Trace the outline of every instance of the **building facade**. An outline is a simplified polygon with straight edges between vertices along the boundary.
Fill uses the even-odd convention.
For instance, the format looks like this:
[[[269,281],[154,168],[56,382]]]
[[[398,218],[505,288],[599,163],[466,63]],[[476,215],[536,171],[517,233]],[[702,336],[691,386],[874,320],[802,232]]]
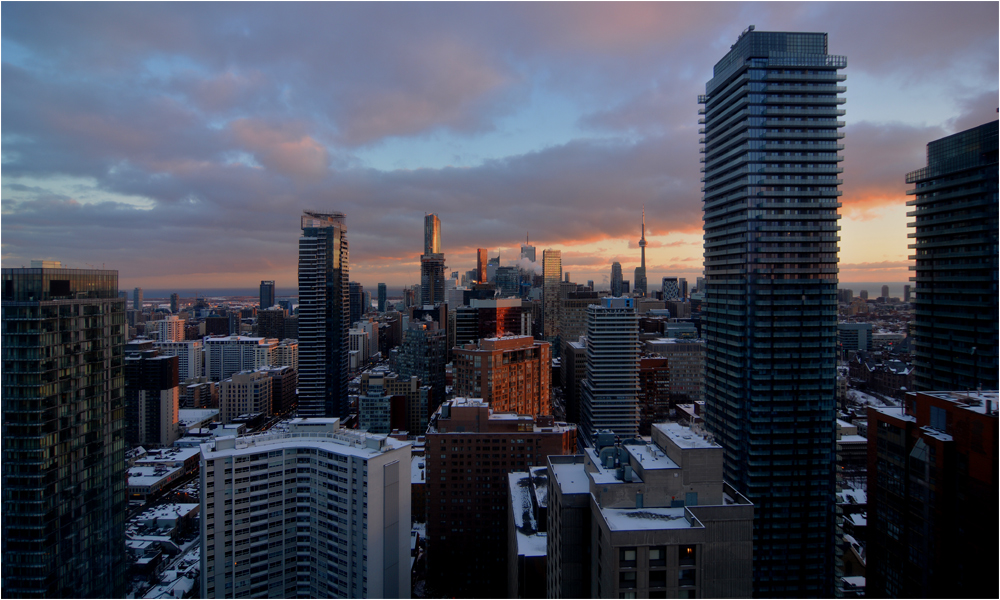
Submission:
[[[204,339],[205,355],[205,373],[212,380],[221,381],[240,371],[251,370],[271,364],[273,349],[279,345],[277,340],[258,337],[232,336]]]
[[[316,213],[306,211],[301,218],[302,236],[299,241],[299,301],[297,331],[299,343],[299,416],[328,417],[346,416],[348,409],[348,382],[349,360],[348,348],[349,310],[348,294],[349,272],[349,250],[346,232],[346,219],[342,213]]]
[[[201,598],[251,597],[256,598],[408,598],[410,594],[410,525],[409,444],[385,437],[369,435],[341,428],[337,419],[293,419],[287,432],[272,432],[255,436],[221,438],[201,446]]]
[[[118,271],[51,268],[4,268],[2,296],[3,499],[2,589],[4,597],[124,597],[126,590],[125,520],[127,511],[126,472],[124,347],[126,334],[125,299],[118,296]]]
[[[998,389],[1000,327],[998,323],[998,230],[998,121],[994,121],[932,142],[927,145],[927,167],[907,174],[906,182],[915,186],[908,190],[912,233],[913,266],[915,331],[912,339],[917,389],[924,390],[990,389]]]
[[[841,127],[844,57],[828,54],[826,33],[755,32],[751,26],[717,64],[700,102],[704,105],[704,241],[706,293],[702,307],[702,331],[706,341],[706,422],[725,451],[725,479],[755,504],[754,594],[767,597],[833,595],[834,486],[838,224]]]
[[[386,312],[387,308],[387,287],[385,283],[378,283],[378,311],[382,313]]]
[[[688,428],[675,423],[659,423],[652,426],[650,441],[642,443],[616,443],[613,435],[605,433],[581,456],[549,456],[547,495],[547,598],[751,598],[754,506],[723,480],[723,448]]]
[[[610,292],[612,297],[620,297],[624,295],[624,279],[621,264],[618,262],[614,262],[611,267],[610,286]]]
[[[157,350],[153,349],[125,356],[126,437],[126,443],[131,447],[141,445],[146,447],[171,446],[180,434],[178,423],[178,411],[180,407],[180,392],[178,374],[178,356],[159,356]]]
[[[232,423],[237,417],[262,414],[271,415],[273,382],[266,372],[257,370],[236,372],[229,378],[221,382],[219,388],[220,407],[221,411],[220,416],[224,424]]]
[[[985,392],[919,392],[907,394],[901,408],[868,408],[868,528],[866,596],[871,597],[901,598],[930,597],[969,597],[995,594],[997,587],[995,569],[998,559],[997,538],[984,534],[982,518],[996,511],[998,439],[997,391]]]
[[[275,292],[275,282],[272,280],[262,280],[260,284],[259,297],[259,308],[262,310],[273,307],[276,303]]]
[[[426,435],[428,571],[432,576],[428,583],[436,593],[464,597],[493,597],[506,588],[507,576],[506,551],[507,473],[545,464],[546,456],[573,453],[576,446],[576,430],[574,426],[554,422],[550,416],[537,419],[530,416],[493,412],[483,400],[457,398],[443,403],[431,418]]]
[[[532,336],[511,336],[499,338],[484,338],[477,343],[454,349],[455,395],[464,397],[481,398],[495,410],[533,416],[552,414],[550,394],[551,351],[548,342],[536,341]]]
[[[559,308],[559,291],[562,274],[560,250],[547,249],[542,252],[543,282],[542,325],[543,337],[550,342],[558,336]]]
[[[601,304],[589,305],[587,316],[587,375],[581,386],[580,426],[582,435],[593,444],[596,431],[608,429],[625,439],[638,436],[639,414],[639,344],[638,321],[633,298],[601,298]]]

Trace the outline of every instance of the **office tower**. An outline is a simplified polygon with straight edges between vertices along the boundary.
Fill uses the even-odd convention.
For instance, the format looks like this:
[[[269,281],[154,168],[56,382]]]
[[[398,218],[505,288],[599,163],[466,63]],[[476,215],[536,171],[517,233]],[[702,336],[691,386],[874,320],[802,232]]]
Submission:
[[[881,289],[881,297],[882,299],[887,301],[889,297],[889,288],[887,285],[883,285]]]
[[[624,295],[624,282],[621,264],[618,262],[613,262],[611,271],[610,286],[611,296],[616,297],[620,297]]]
[[[547,249],[542,252],[543,280],[542,329],[544,338],[550,341],[558,335],[558,315],[559,291],[562,272],[560,250]]]
[[[426,214],[424,225],[424,255],[437,254],[442,253],[441,246],[440,221],[436,214]]]
[[[455,345],[462,346],[485,338],[502,337],[506,335],[531,335],[531,315],[520,299],[514,298],[480,299],[469,299],[469,306],[461,306],[455,309]]]
[[[496,412],[479,399],[456,398],[443,403],[432,416],[425,437],[426,441],[428,568],[428,582],[439,595],[462,597],[497,597],[499,590],[506,589],[507,569],[506,555],[507,473],[545,464],[546,456],[569,454],[576,449],[576,428],[548,417],[535,418],[531,416]],[[472,466],[474,462],[491,463],[489,468]]]
[[[704,293],[705,289],[705,282],[704,277],[697,277],[696,280],[696,287],[698,292],[703,293]]]
[[[488,259],[487,264],[487,272],[486,270],[487,283],[496,284],[496,276],[497,270],[500,265],[500,259],[499,255],[496,257],[492,257]]]
[[[993,389],[998,388],[998,258],[997,254],[998,232],[998,122],[994,121],[929,143],[927,147],[927,167],[907,174],[906,182],[915,186],[906,193],[914,197],[906,204],[915,208],[907,215],[914,217],[911,249],[916,252],[910,258],[915,260],[914,314],[915,330],[912,342],[917,390]]]
[[[661,287],[663,299],[664,301],[681,300],[680,291],[680,287],[678,278],[674,277],[663,277]]]
[[[409,443],[341,428],[337,419],[294,419],[286,431],[241,437],[219,438],[201,446],[201,598],[260,597],[283,598],[409,598],[410,580],[410,487],[409,483],[410,447]],[[267,481],[264,492],[258,479]]]
[[[599,303],[597,292],[586,292],[570,291],[566,289],[565,296],[561,293],[559,301],[559,324],[557,330],[560,342],[560,356],[565,356],[564,352],[567,344],[577,341],[581,335],[585,335],[587,322],[587,310],[590,305]]]
[[[273,307],[276,303],[275,298],[275,282],[272,280],[262,280],[260,284],[260,292],[259,309],[265,309]]]
[[[284,332],[281,339],[287,339],[298,340],[298,314],[290,316],[286,316],[284,319]]]
[[[489,259],[488,256],[488,250],[485,248],[477,248],[477,255],[476,274],[475,278],[477,283],[488,283],[487,268]]]
[[[551,348],[549,343],[535,340],[530,336],[512,336],[508,337],[482,339],[476,344],[469,344],[454,349],[455,395],[464,397],[481,398],[495,410],[535,416],[552,414],[550,395]]]
[[[363,305],[363,288],[359,282],[349,282],[349,323],[352,326],[360,320],[365,311]]]
[[[359,429],[370,433],[381,434],[387,434],[392,432],[392,404],[393,396],[386,391],[385,380],[388,374],[384,371],[376,371],[371,373],[364,373],[364,385],[358,399]],[[405,427],[396,429],[405,430]]]
[[[754,596],[832,596],[834,567],[834,485],[837,289],[838,196],[842,103],[844,57],[828,55],[826,33],[757,32],[750,27],[717,64],[700,102],[704,104],[704,230],[706,293],[702,307],[702,331],[706,339],[706,422],[725,452],[725,479],[754,503]]]
[[[138,311],[142,311],[143,307],[143,289],[136,287],[133,291],[133,309]]]
[[[128,446],[160,447],[171,446],[179,436],[178,415],[180,396],[177,356],[159,355],[157,349],[152,349],[130,354],[125,357],[125,408],[126,420],[125,439]]]
[[[586,340],[584,336],[575,340],[567,340],[562,342],[561,357],[561,381],[563,392],[563,399],[565,411],[565,419],[570,423],[580,423],[580,405],[582,394],[582,383],[586,377]]]
[[[641,254],[641,265],[635,269],[634,275],[635,283],[634,290],[636,294],[645,297],[647,294],[647,279],[646,274],[645,251],[647,244],[645,237],[644,214],[644,208],[643,206],[642,219],[642,231],[639,243]]]
[[[686,278],[678,278],[679,299],[683,300],[687,299],[689,295],[688,284]]]
[[[175,342],[156,342],[154,346],[161,356],[178,356],[178,377],[180,381],[187,379],[200,377],[204,375],[204,365],[203,342],[199,340],[187,340]]]
[[[868,528],[866,596],[893,598],[974,597],[994,595],[997,585],[995,570],[998,559],[996,537],[984,532],[983,516],[991,517],[996,509],[998,425],[996,392],[972,392],[908,392],[900,408],[868,408]]]
[[[719,445],[702,437],[698,432],[675,423],[654,423],[650,442],[634,441],[616,444],[613,435],[604,434],[581,456],[549,456],[547,491],[547,598],[747,598],[752,592],[752,524],[755,506],[723,479],[723,450]]]
[[[580,425],[582,435],[593,444],[597,430],[609,429],[622,438],[632,438],[638,435],[639,409],[637,400],[639,393],[639,359],[640,355],[638,321],[633,298],[602,298],[600,304],[590,305],[587,310],[587,374],[582,386]]]
[[[585,291],[597,291],[595,290],[594,289],[594,280],[588,280],[587,282],[587,286],[588,290]]]
[[[264,338],[269,338],[284,339],[285,321],[285,309],[276,307],[264,309],[258,312],[257,319],[257,325],[256,336]]]
[[[170,296],[170,308],[171,312],[175,314],[179,312],[179,295],[176,293],[172,293]]]
[[[679,404],[697,403],[705,400],[705,363],[706,345],[703,339],[667,339],[648,340],[644,345],[647,352],[666,358],[670,369],[670,403],[672,408]]]
[[[302,236],[299,241],[299,297],[298,320],[299,364],[299,396],[298,415],[303,416],[347,417],[348,408],[348,334],[350,313],[348,297],[349,267],[349,254],[345,216],[341,213],[316,213],[306,211],[301,218]]]
[[[526,243],[520,246],[520,258],[524,259],[525,258],[532,262],[536,262],[536,247],[530,244],[528,237],[526,233]]]
[[[507,266],[503,267],[498,267],[496,271],[496,286],[502,296],[506,297],[519,296],[520,279],[518,267],[514,266]]]
[[[279,345],[277,340],[258,337],[231,336],[212,338],[205,338],[203,343],[205,352],[205,373],[212,381],[220,381],[229,377],[238,372],[246,370],[252,370],[271,364],[274,349]]]
[[[867,290],[861,290],[859,294],[859,298],[863,300],[868,300],[869,295]]]
[[[638,427],[640,435],[649,436],[652,424],[667,421],[672,407],[670,393],[670,366],[667,358],[657,357],[641,357],[639,363],[639,390],[638,401],[640,414]]]
[[[297,384],[297,372],[293,367],[285,365],[261,367],[258,371],[271,379],[271,414],[278,415],[286,414],[297,406],[296,390]]]
[[[387,287],[385,283],[378,283],[378,311],[382,313],[386,312],[387,308]]]
[[[228,424],[238,417],[264,414],[270,416],[272,401],[271,394],[273,386],[271,379],[267,373],[257,370],[247,370],[236,373],[221,382],[219,386],[220,416],[224,424]]]
[[[873,329],[872,323],[838,323],[838,346],[843,353],[871,350]]]
[[[125,301],[118,297],[118,271],[51,268],[3,268],[2,273],[3,437],[3,533],[2,588],[4,597],[70,598],[95,597],[122,598],[126,593],[125,519],[127,512],[124,379]]]
[[[908,304],[911,300],[911,287],[909,284],[905,284],[904,287],[904,296],[903,301]]]
[[[421,305],[432,305],[445,302],[445,262],[444,255],[441,250],[440,227],[440,221],[435,214],[426,214],[424,225],[424,252],[421,256],[421,274],[420,301]]]
[[[446,331],[435,321],[419,321],[409,323],[407,328],[403,333],[403,339],[399,348],[396,369],[400,377],[406,379],[417,377],[425,385],[430,386],[433,394],[427,409],[429,414],[445,399],[446,385],[445,367],[448,362],[448,348]]]

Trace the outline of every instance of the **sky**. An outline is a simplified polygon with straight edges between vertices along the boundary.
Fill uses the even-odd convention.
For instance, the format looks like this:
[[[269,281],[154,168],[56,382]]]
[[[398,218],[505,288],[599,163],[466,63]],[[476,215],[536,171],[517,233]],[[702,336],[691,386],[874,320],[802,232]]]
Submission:
[[[61,260],[66,267],[118,269],[120,288],[252,288],[269,278],[280,288],[296,288],[299,219],[304,209],[345,212],[350,246],[350,278],[373,290],[378,281],[398,286],[418,283],[424,213],[437,213],[449,272],[473,269],[478,246],[511,265],[527,235],[538,250],[562,249],[563,268],[576,282],[608,282],[612,261],[620,262],[628,280],[639,261],[640,218],[645,206],[648,280],[652,289],[662,276],[697,277],[702,273],[702,226],[697,101],[717,62],[750,24],[760,31],[816,31],[829,33],[829,53],[847,56],[840,280],[855,282],[900,282],[909,279],[905,174],[925,166],[927,142],[997,119],[999,6],[996,2],[702,3],[37,3],[0,3],[2,207],[0,229],[3,267],[29,266],[31,259]]]

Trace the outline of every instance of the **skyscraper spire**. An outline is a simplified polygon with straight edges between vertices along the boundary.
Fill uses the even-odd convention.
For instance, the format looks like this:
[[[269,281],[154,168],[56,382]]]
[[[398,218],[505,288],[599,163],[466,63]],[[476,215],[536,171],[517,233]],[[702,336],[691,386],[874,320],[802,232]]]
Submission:
[[[641,251],[641,264],[635,270],[633,291],[642,297],[645,297],[647,293],[647,285],[645,255],[645,248],[647,244],[645,237],[645,228],[644,219],[645,213],[643,204],[642,213],[642,231],[639,243]]]

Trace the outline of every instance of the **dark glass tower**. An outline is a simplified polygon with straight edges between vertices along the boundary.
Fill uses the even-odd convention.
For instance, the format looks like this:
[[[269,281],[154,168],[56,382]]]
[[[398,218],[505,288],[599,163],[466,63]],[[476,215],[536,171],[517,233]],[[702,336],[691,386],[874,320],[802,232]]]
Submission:
[[[320,213],[305,211],[301,219],[302,236],[299,240],[299,311],[298,315],[299,375],[298,415],[304,417],[345,417],[348,411],[349,325],[348,245],[345,216],[341,213]]]
[[[998,122],[994,121],[929,143],[927,147],[927,167],[908,174],[906,181],[916,187],[906,193],[914,197],[906,203],[914,208],[907,216],[914,217],[911,249],[916,253],[909,258],[914,260],[915,312],[914,358],[917,389],[938,391],[975,389],[979,385],[988,390],[998,390],[998,203]]]
[[[757,32],[750,27],[715,67],[700,101],[704,116],[704,249],[707,291],[702,308],[703,331],[706,338],[706,422],[725,452],[725,479],[754,503],[754,593],[760,597],[832,596],[834,575],[835,417],[839,173],[842,103],[844,57],[828,55],[826,33]]]
[[[386,312],[387,298],[387,287],[385,283],[378,283],[378,312]]]
[[[260,310],[270,308],[275,305],[275,282],[272,280],[266,280],[260,282]]]
[[[364,305],[364,293],[363,286],[357,282],[349,282],[349,295],[350,325],[352,325],[360,320],[362,316],[366,311]]]
[[[3,370],[2,374],[3,448],[2,473],[3,531],[2,588],[4,597],[67,598],[124,598],[126,569],[125,526],[127,506],[123,351],[126,332],[125,299],[118,296],[118,271],[51,268],[2,269]]]
[[[421,305],[433,305],[445,302],[445,271],[446,267],[444,255],[441,251],[440,228],[440,221],[436,215],[429,214],[425,216],[424,233],[424,252],[421,256]]]

